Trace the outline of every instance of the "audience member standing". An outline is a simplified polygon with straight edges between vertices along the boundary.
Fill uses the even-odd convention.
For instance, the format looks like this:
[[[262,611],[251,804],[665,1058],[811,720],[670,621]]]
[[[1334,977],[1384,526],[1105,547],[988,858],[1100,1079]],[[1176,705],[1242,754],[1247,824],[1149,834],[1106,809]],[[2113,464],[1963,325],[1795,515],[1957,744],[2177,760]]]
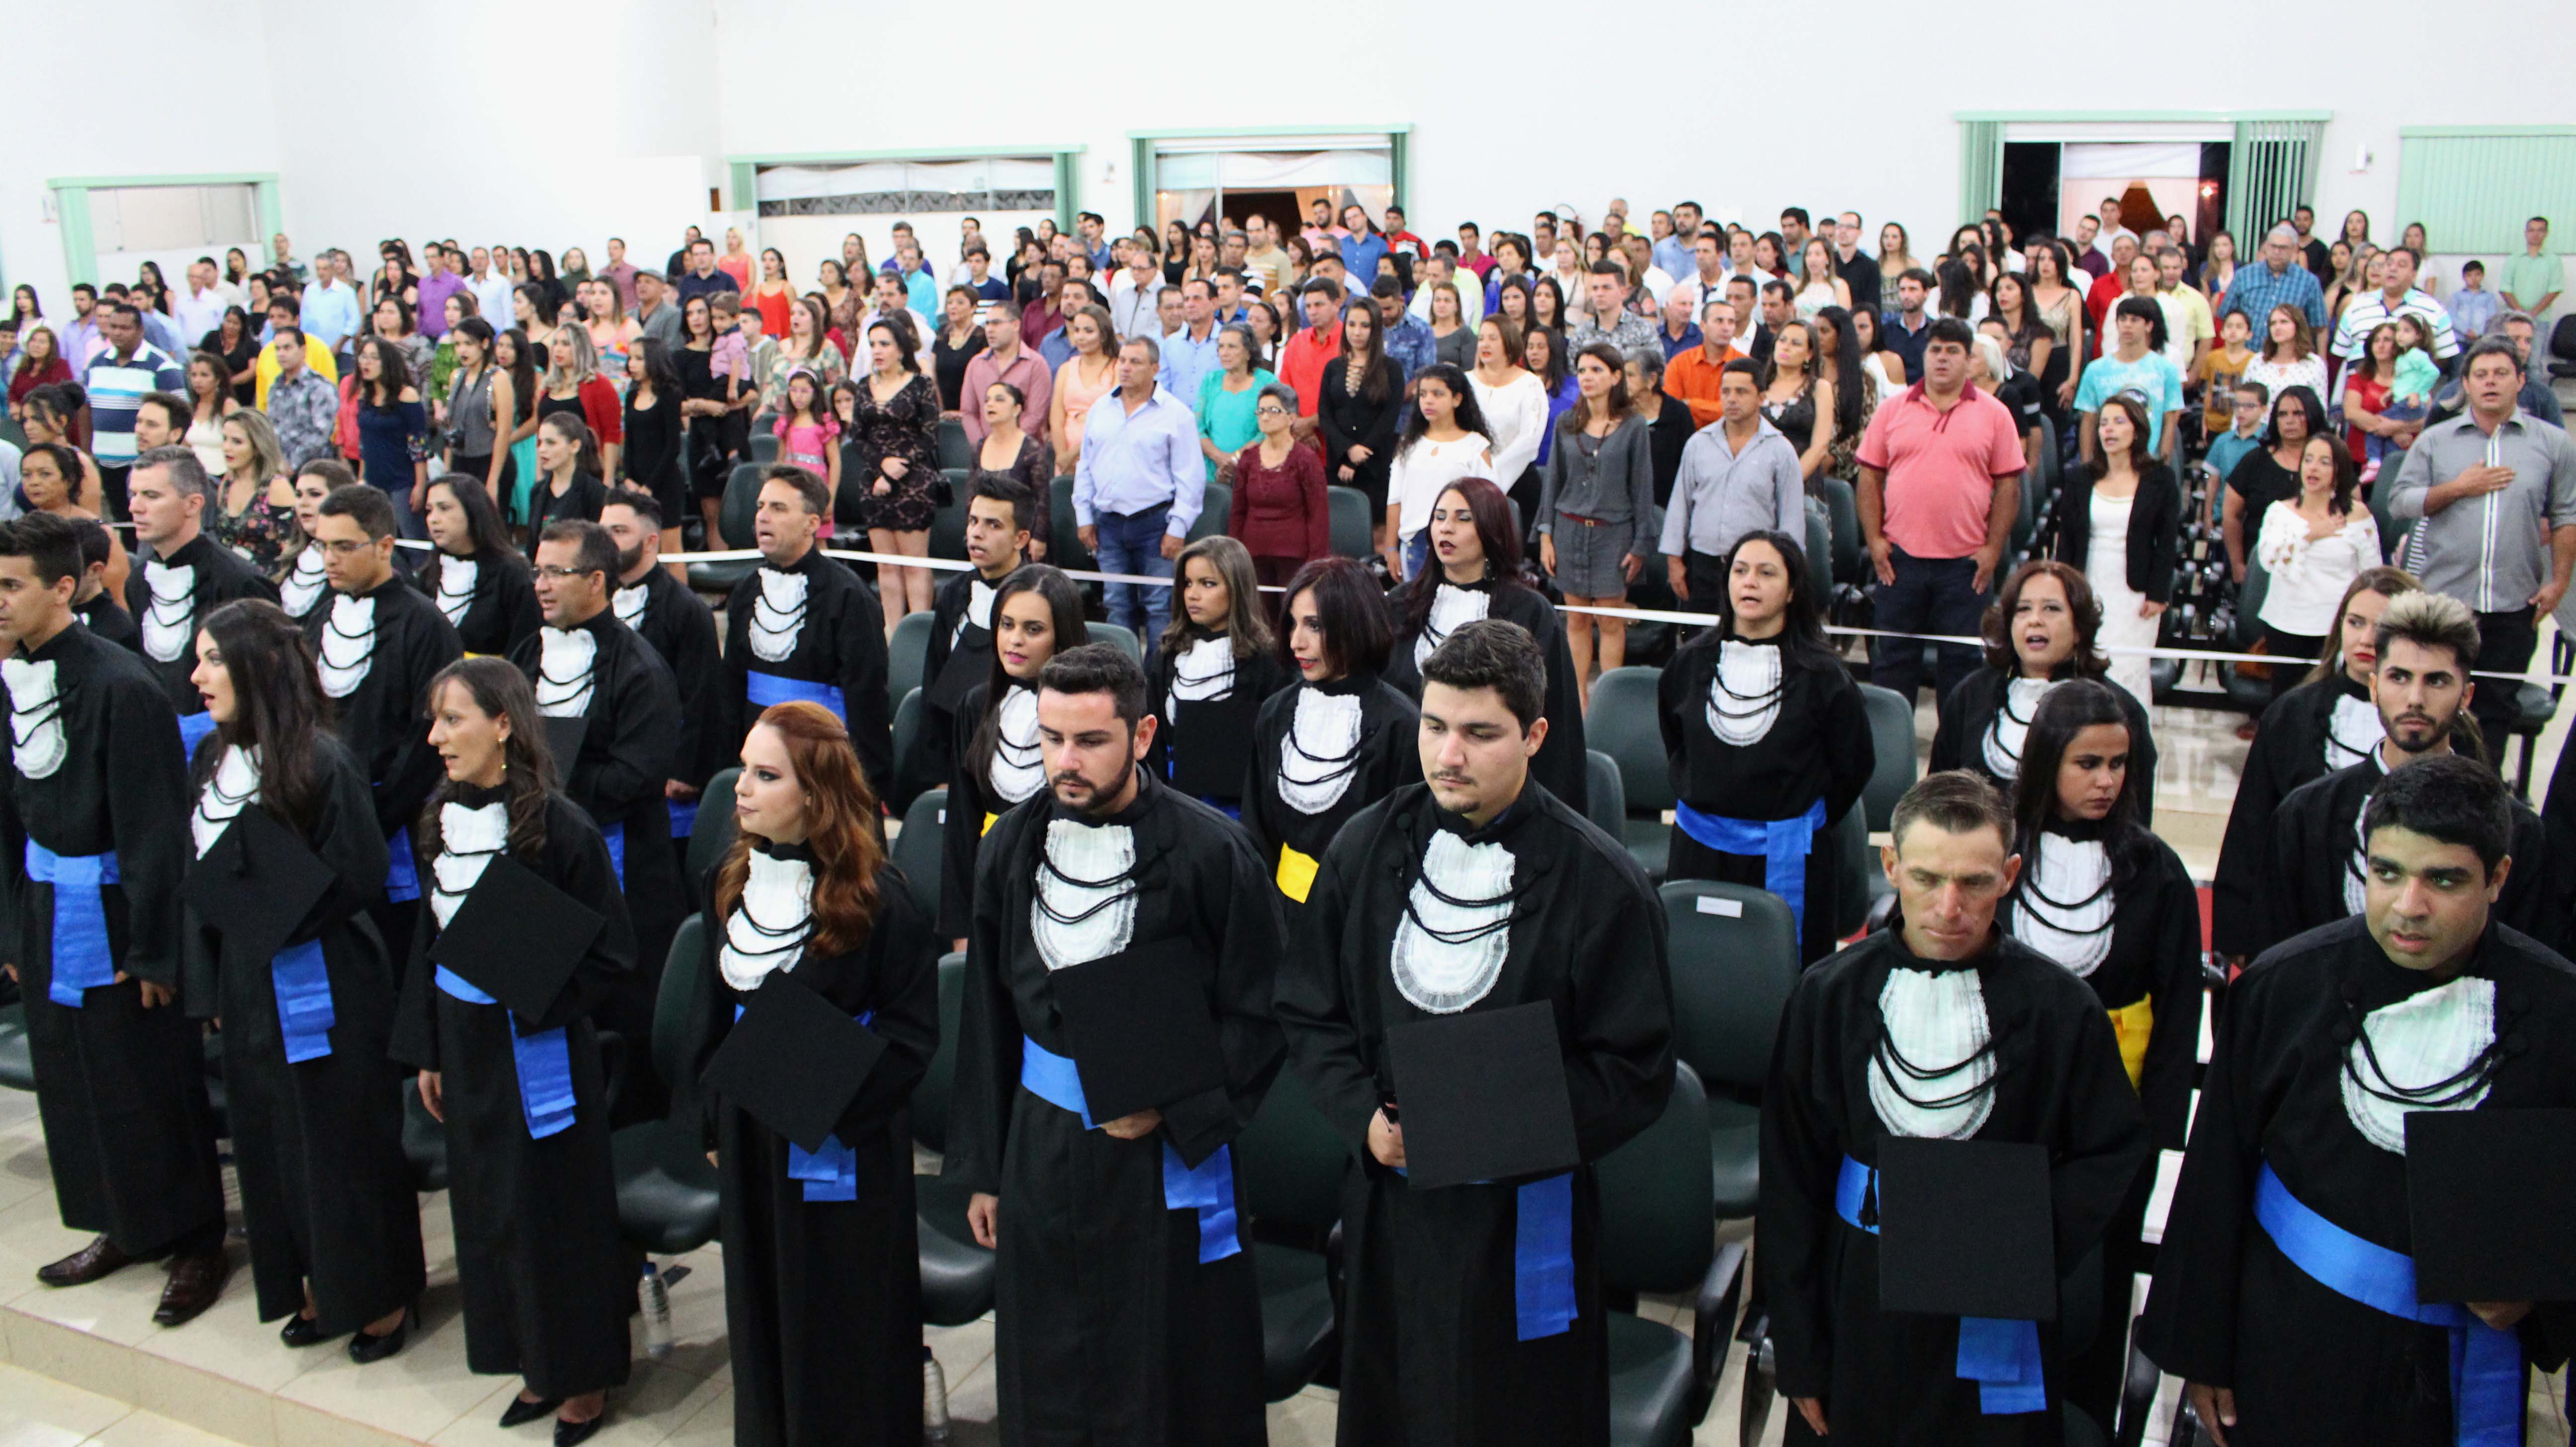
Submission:
[[[135,437],[135,418],[147,393],[182,393],[185,383],[183,368],[172,355],[144,340],[141,311],[130,303],[118,302],[105,307],[100,327],[104,345],[85,367],[81,380],[87,394],[92,426],[91,452],[98,464],[106,505],[113,520],[127,517],[127,475],[139,450]]]
[[[1198,519],[1205,493],[1205,467],[1198,450],[1196,422],[1185,403],[1162,392],[1158,384],[1159,348],[1153,340],[1138,337],[1118,348],[1119,387],[1093,407],[1072,495],[1082,544],[1097,557],[1104,572],[1171,578],[1174,560]],[[1163,634],[1171,609],[1169,587],[1111,582],[1106,591],[1107,621],[1134,629],[1150,648]]]
[[[1719,392],[1722,412],[1717,420],[1691,434],[1682,449],[1679,467],[1665,512],[1660,544],[1673,594],[1699,612],[1722,615],[1727,611],[1728,561],[1742,538],[1765,530],[1803,539],[1806,522],[1803,481],[1796,449],[1760,411],[1756,366],[1740,358],[1724,367]],[[1796,580],[1803,596],[1807,580]]]
[[[2099,641],[2113,652],[2108,676],[2137,699],[2150,697],[2149,660],[2140,650],[2153,648],[2172,591],[2180,544],[2181,494],[2172,470],[2148,451],[2146,409],[2133,398],[2123,395],[2110,398],[2099,413],[2099,454],[2088,470],[2069,479],[2056,502],[2052,554],[2061,562],[2084,571],[2103,610]]]

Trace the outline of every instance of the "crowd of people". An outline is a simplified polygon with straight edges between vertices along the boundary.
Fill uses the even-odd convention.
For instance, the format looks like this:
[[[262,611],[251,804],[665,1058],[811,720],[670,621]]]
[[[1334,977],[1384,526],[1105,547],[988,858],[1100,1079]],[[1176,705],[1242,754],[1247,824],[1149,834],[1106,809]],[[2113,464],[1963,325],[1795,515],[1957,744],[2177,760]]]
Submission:
[[[0,890],[63,1223],[97,1239],[38,1275],[66,1289],[161,1259],[165,1325],[203,1313],[232,1271],[200,1040],[215,1028],[257,1307],[291,1349],[341,1337],[362,1364],[401,1352],[426,1278],[398,1073],[445,1131],[470,1366],[522,1380],[503,1426],[549,1419],[559,1447],[596,1433],[627,1374],[637,1264],[619,1238],[611,1129],[668,1119],[703,1137],[717,1188],[740,1439],[917,1442],[925,1410],[909,1098],[944,1049],[954,1060],[943,1165],[996,1268],[997,1374],[1005,1440],[1261,1441],[1260,1219],[1238,1208],[1236,1143],[1285,1069],[1346,1144],[1337,1375],[1343,1440],[1607,1441],[1610,1381],[1596,1165],[1661,1117],[1691,1047],[1676,1002],[1658,883],[1708,881],[1785,904],[1800,963],[1763,1091],[1757,1306],[1795,1439],[2055,1441],[2061,1402],[2111,1423],[2126,1334],[2065,1351],[2047,1320],[1880,1299],[1925,1264],[1879,1242],[1879,1176],[2007,1222],[1978,1271],[2063,1270],[2099,1246],[2112,1282],[2153,1274],[2140,1345],[2181,1376],[2212,1439],[2443,1443],[2498,1413],[2499,1375],[2564,1360],[2563,1303],[2388,1307],[2334,1240],[2405,1259],[2407,1112],[2576,1104],[2572,775],[2532,810],[2493,768],[2538,631],[2576,569],[2576,456],[2528,357],[2556,272],[2508,264],[2502,301],[2418,289],[2421,237],[2337,262],[2301,209],[2240,262],[2230,236],[2125,228],[2115,200],[2065,238],[1975,224],[1922,265],[1903,227],[1787,210],[1776,234],[1708,225],[1698,204],[1423,243],[1401,213],[1317,201],[1310,223],[1022,232],[1000,266],[971,223],[942,282],[909,225],[881,267],[854,235],[801,293],[778,252],[692,233],[662,271],[566,253],[389,241],[364,284],[338,251],[78,291],[59,332],[20,289],[0,589],[14,767],[0,792]],[[2184,570],[2257,577],[2273,680],[2218,866],[2209,940],[2183,864],[2155,834],[2149,651]],[[1865,673],[1912,705],[1935,650],[1933,771],[1898,802],[1882,862],[1895,910],[1854,944],[1837,834],[1872,778],[1874,734],[1810,516],[1849,504],[1879,640]],[[1644,846],[1591,823],[1590,684],[1653,657],[1671,830]],[[1535,1148],[1458,1113],[1563,1073]],[[944,784],[931,881],[891,863],[890,823]],[[676,560],[700,543],[757,554],[713,608]],[[2142,1244],[2156,1148],[2187,1152],[2162,1247]],[[2211,951],[2237,979],[2206,1080],[2197,1057]],[[1694,618],[1632,654],[1625,614],[1650,588]],[[2025,472],[2064,461],[2044,530],[2013,548]],[[667,968],[685,992],[685,1048],[650,1050]],[[956,950],[965,985],[943,1042],[938,960]],[[714,831],[721,862],[690,878],[688,841]],[[2514,1220],[2511,1202],[2463,1200],[2464,1223]],[[964,557],[929,556],[947,509]],[[612,1098],[600,1036],[627,1041]]]

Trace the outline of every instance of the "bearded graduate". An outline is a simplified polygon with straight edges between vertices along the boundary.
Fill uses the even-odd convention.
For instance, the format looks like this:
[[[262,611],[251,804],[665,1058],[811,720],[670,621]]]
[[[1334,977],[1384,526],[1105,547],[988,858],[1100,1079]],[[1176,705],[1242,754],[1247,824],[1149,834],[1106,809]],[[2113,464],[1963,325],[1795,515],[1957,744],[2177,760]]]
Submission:
[[[343,745],[322,726],[324,709],[312,647],[291,617],[265,600],[226,604],[204,620],[195,644],[195,683],[217,728],[193,766],[189,1013],[221,1024],[228,1118],[261,1321],[284,1318],[280,1341],[301,1348],[348,1334],[350,1359],[367,1364],[400,1351],[425,1277],[418,1199],[402,1144],[403,1109],[387,1050],[398,988],[394,969],[364,910],[382,891],[387,858],[366,779]]]
[[[2155,752],[2144,704],[2107,677],[2108,659],[2095,645],[2101,622],[2101,607],[2082,571],[2051,560],[2032,560],[2010,575],[1982,620],[1985,662],[1941,700],[1930,760],[1930,770],[1968,769],[1988,779],[2008,798],[2016,783],[2027,729],[2038,702],[2056,683],[2079,677],[2104,681],[2116,692],[2132,722],[2131,768],[2147,782],[2139,796],[2141,824],[2151,824]]]
[[[753,526],[761,563],[729,596],[724,650],[723,737],[739,740],[765,707],[798,699],[819,703],[843,719],[873,790],[883,797],[890,784],[893,763],[886,687],[888,663],[885,626],[876,598],[853,571],[820,552],[818,530],[831,513],[831,494],[822,480],[802,468],[781,464],[765,469]]]
[[[379,827],[389,839],[389,865],[383,897],[370,909],[380,934],[392,948],[407,948],[416,927],[421,890],[411,832],[443,773],[440,756],[428,739],[425,712],[429,681],[463,652],[455,630],[427,597],[400,577],[394,565],[396,520],[383,491],[360,482],[335,489],[318,505],[313,546],[322,552],[332,597],[303,623],[317,655],[319,679],[340,739],[370,780]]]
[[[114,551],[106,526],[90,518],[71,518],[84,570],[71,607],[75,617],[98,637],[139,654],[141,650],[139,629],[118,598],[105,587],[106,571]]]
[[[1345,821],[1407,781],[1417,765],[1411,743],[1419,713],[1412,699],[1380,677],[1390,660],[1392,640],[1384,597],[1360,563],[1337,557],[1307,562],[1293,577],[1287,589],[1287,629],[1280,648],[1300,680],[1263,704],[1255,726],[1241,822],[1284,898],[1300,906],[1307,901],[1320,859]]]
[[[2420,591],[2389,600],[2374,630],[2373,700],[2385,734],[2380,744],[2358,762],[2305,784],[2283,800],[2274,816],[2270,873],[2263,896],[2268,909],[2258,944],[2264,949],[2363,909],[2369,876],[2362,821],[2366,799],[2386,776],[2413,759],[2458,753],[2483,761],[2484,751],[2470,707],[2476,689],[2469,676],[2480,647],[2477,617],[2456,598]],[[2530,807],[2515,799],[2508,804],[2513,854],[2522,867],[2501,886],[2497,917],[2554,949],[2564,936],[2565,884],[2552,878],[2543,823]]]
[[[1329,848],[1276,1002],[1299,1072],[1352,1151],[1343,1192],[1346,1273],[1339,1440],[1344,1444],[1425,1442],[1567,1444],[1609,1441],[1609,1340],[1598,1278],[1600,1212],[1592,1165],[1657,1120],[1672,1087],[1671,1009],[1662,914],[1649,883],[1625,850],[1531,777],[1546,731],[1543,653],[1519,625],[1498,619],[1464,622],[1425,661],[1416,750],[1423,778],[1357,815]],[[1534,1178],[1420,1188],[1407,1177],[1407,1114],[1395,1092],[1389,1033],[1543,1002],[1552,1017],[1578,1160]]]
[[[1879,1167],[1895,1139],[2030,1144],[2045,1148],[2050,1241],[2005,1243],[2005,1248],[2046,1253],[2065,1271],[2100,1240],[2150,1153],[2150,1140],[2103,1007],[2081,979],[1996,927],[1995,913],[2025,864],[2011,849],[2015,823],[2003,799],[1980,776],[1952,770],[1927,776],[1899,801],[1881,863],[1901,902],[1900,922],[1808,970],[1791,992],[1762,1105],[1760,1241],[1779,1391],[1794,1404],[1787,1441],[1871,1444],[1951,1442],[2055,1444],[2059,1439],[2063,1372],[2054,1355],[2055,1322],[1882,1311]]]
[[[216,727],[191,679],[199,620],[238,598],[276,599],[276,590],[255,567],[202,530],[203,513],[216,499],[215,485],[194,451],[181,445],[150,449],[135,460],[129,478],[130,507],[139,557],[125,581],[125,606],[138,627],[138,647],[177,712],[184,750],[193,758],[199,742]]]
[[[649,1041],[661,975],[687,897],[677,856],[671,847],[665,786],[681,732],[676,685],[658,654],[608,608],[617,551],[606,530],[595,522],[565,520],[547,525],[536,544],[535,590],[545,625],[513,650],[510,661],[530,680],[565,794],[597,824],[626,904],[635,939],[635,967],[616,978],[597,1023],[631,1041]],[[644,1050],[629,1058],[616,1123],[660,1118],[675,1082],[659,1081]]]
[[[429,563],[412,575],[412,580],[433,599],[458,634],[468,656],[509,656],[538,629],[541,619],[530,563],[511,543],[490,494],[475,482],[450,473],[428,484],[424,524],[435,550]]]
[[[736,1442],[750,1446],[837,1443],[916,1447],[922,1436],[922,1350],[912,1152],[903,1110],[938,1044],[937,950],[928,924],[876,841],[877,800],[865,783],[841,722],[817,704],[794,702],[767,708],[741,747],[734,845],[707,883],[710,962],[692,1012],[694,1075],[703,1075],[708,1142],[722,1181],[722,1237]],[[836,1029],[815,1052],[763,1048],[769,1030],[811,1011]],[[810,1152],[774,1124],[810,1106],[816,1119],[788,1123],[817,1144]]]
[[[13,766],[0,783],[0,839],[23,841],[0,853],[0,932],[24,1006],[46,1156],[63,1226],[97,1234],[84,1248],[36,1272],[46,1286],[90,1284],[138,1260],[166,1254],[170,1276],[153,1319],[176,1326],[214,1304],[228,1275],[223,1200],[197,1026],[178,1003],[182,964],[179,890],[186,859],[187,774],[170,699],[144,662],[80,627],[69,607],[82,567],[72,523],[39,511],[0,525],[0,675],[9,698]]]
[[[1874,768],[1874,745],[1859,689],[1824,635],[1802,547],[1783,533],[1761,530],[1743,536],[1724,559],[1717,627],[1700,631],[1678,649],[1658,681],[1661,731],[1678,798],[1665,878],[1705,879],[1763,888],[1785,900],[1799,924],[1802,960],[1812,963],[1836,948],[1836,858],[1830,847],[1817,847],[1827,831],[1860,797]]]
[[[1174,563],[1178,603],[1153,660],[1148,706],[1159,721],[1147,766],[1178,789],[1233,817],[1240,818],[1254,730],[1262,707],[1273,695],[1295,683],[1295,675],[1281,662],[1252,557],[1240,540],[1219,534],[1185,545]]]
[[[950,574],[933,595],[932,624],[925,654],[918,755],[910,764],[924,780],[946,779],[955,768],[957,721],[963,714],[966,694],[987,679],[997,628],[993,612],[1002,582],[1027,559],[1031,519],[1038,505],[1029,488],[1004,474],[980,474],[973,483],[966,505],[965,550],[972,569]]]
[[[1579,814],[1586,808],[1588,773],[1580,677],[1573,664],[1561,618],[1545,597],[1521,579],[1522,551],[1517,517],[1503,490],[1487,479],[1468,478],[1447,486],[1435,501],[1426,526],[1432,564],[1389,595],[1396,615],[1393,651],[1386,672],[1386,682],[1418,700],[1422,689],[1421,665],[1450,634],[1468,622],[1493,616],[1520,625],[1537,642],[1547,671],[1543,715],[1550,725],[1531,771],[1538,782]]]
[[[984,667],[987,677],[967,690],[951,723],[957,734],[946,754],[953,763],[943,822],[939,935],[962,949],[971,926],[977,847],[1000,816],[1043,790],[1048,780],[1037,729],[1038,678],[1046,662],[1058,652],[1090,643],[1078,587],[1058,569],[1032,564],[1007,576],[994,597]]]
[[[617,549],[617,570],[609,607],[618,620],[637,633],[667,665],[679,693],[680,734],[663,788],[673,841],[684,841],[693,831],[700,793],[714,773],[733,765],[736,740],[726,739],[719,718],[725,677],[712,610],[659,559],[664,516],[651,494],[622,487],[611,491],[599,519]]]
[[[421,1099],[445,1128],[469,1370],[481,1374],[518,1374],[524,1385],[499,1419],[505,1428],[553,1416],[556,1447],[587,1441],[606,1419],[606,1390],[626,1381],[631,1353],[626,1318],[634,1300],[634,1267],[619,1237],[602,1062],[590,1016],[633,961],[633,938],[606,845],[589,817],[559,791],[534,692],[523,674],[502,659],[468,659],[443,668],[428,686],[429,740],[447,776],[420,831],[421,870],[430,890],[413,945],[390,1049],[417,1072]]]
[[[2548,1369],[2565,1359],[2576,1316],[2567,1303],[2418,1301],[2414,1253],[2430,1244],[2409,1204],[2410,1129],[2418,1113],[2576,1107],[2576,979],[2565,960],[2500,920],[2503,889],[2526,866],[2508,852],[2516,829],[2501,781],[2481,764],[2437,753],[2392,770],[2371,795],[2362,827],[2368,864],[2362,910],[2268,951],[2230,990],[2160,1252],[2141,1342],[2158,1365],[2183,1377],[2204,1432],[2222,1447],[2437,1447],[2522,1441],[2528,1364]],[[2530,1201],[2468,1201],[2466,1216],[2527,1217]],[[2457,1218],[2458,1230],[2483,1233],[2486,1223]]]
[[[969,1223],[979,1243],[998,1250],[996,1363],[1002,1441],[1114,1444],[1256,1444],[1265,1440],[1262,1335],[1254,1268],[1239,1233],[1232,1141],[1250,1121],[1282,1057],[1270,1003],[1282,947],[1276,888],[1234,822],[1159,782],[1141,766],[1155,730],[1139,665],[1107,644],[1061,652],[1040,671],[1040,743],[1050,789],[1003,815],[979,850],[946,1168],[970,1187]]]
[[[2365,760],[2386,735],[2370,690],[2375,660],[2374,629],[2389,600],[2421,586],[2400,568],[2366,568],[2348,588],[2335,613],[2336,644],[2298,685],[2279,695],[2265,711],[2238,782],[2212,885],[2211,947],[2237,969],[2251,960],[2263,935],[2275,814],[2284,798],[2305,784]]]

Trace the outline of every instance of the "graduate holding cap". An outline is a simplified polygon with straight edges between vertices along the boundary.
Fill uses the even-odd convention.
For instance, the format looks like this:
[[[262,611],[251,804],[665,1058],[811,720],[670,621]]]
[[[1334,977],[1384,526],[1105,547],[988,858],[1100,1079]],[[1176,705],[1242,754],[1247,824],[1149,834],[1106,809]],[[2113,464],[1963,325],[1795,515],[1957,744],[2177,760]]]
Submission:
[[[2100,1003],[2079,977],[1996,928],[1995,912],[2023,868],[2006,802],[1982,777],[1948,770],[1919,781],[1898,802],[1882,865],[1901,902],[1900,922],[1808,970],[1791,991],[1762,1102],[1759,1238],[1779,1391],[1793,1403],[1788,1442],[2058,1442],[2062,1371],[2052,1351],[2057,1280],[2098,1243],[2151,1149],[2140,1106]],[[2010,1311],[1966,1309],[2005,1282],[2037,1284]]]
[[[216,488],[194,450],[181,445],[149,449],[133,462],[128,486],[138,557],[125,582],[125,606],[138,627],[135,643],[173,702],[186,749],[193,757],[198,743],[215,725],[191,680],[199,621],[229,601],[246,598],[276,599],[277,590],[256,567],[203,531],[204,510],[215,505]]]
[[[2528,1364],[2565,1361],[2576,1316],[2569,1299],[2563,1189],[2461,1184],[2468,1177],[2563,1167],[2575,1145],[2562,1124],[2536,1148],[2514,1149],[2486,1132],[2576,1105],[2576,978],[2566,960],[2502,922],[2497,909],[2508,881],[2522,871],[2503,782],[2475,761],[2441,754],[2401,765],[2372,790],[2362,825],[2367,868],[2363,909],[2269,951],[2231,988],[2168,1220],[2141,1340],[2149,1357],[2186,1380],[2205,1435],[2226,1447],[2445,1447],[2522,1441]],[[2465,1162],[2426,1159],[2430,1127],[2460,1127],[2473,1152]],[[2437,1253],[2460,1257],[2475,1299],[2437,1280]]]
[[[703,1077],[706,1130],[722,1180],[722,1237],[736,1442],[752,1447],[821,1441],[913,1447],[921,1441],[924,1394],[912,1151],[902,1112],[938,1044],[938,979],[931,930],[875,838],[877,807],[839,720],[817,704],[793,702],[767,708],[742,745],[735,843],[707,882],[709,966],[703,970],[690,1057]]]
[[[323,703],[311,644],[287,613],[265,600],[228,603],[205,619],[194,643],[195,681],[217,731],[195,760],[188,901],[189,1013],[220,1020],[230,1127],[261,1320],[287,1319],[279,1338],[295,1348],[354,1333],[347,1353],[362,1364],[399,1352],[425,1275],[418,1200],[402,1145],[403,1109],[388,1051],[397,976],[364,911],[381,894],[387,858],[365,776],[340,742],[320,726]]]
[[[1297,678],[1281,659],[1252,557],[1241,541],[1219,534],[1187,544],[1175,560],[1176,606],[1152,662],[1148,710],[1159,719],[1147,767],[1177,788],[1239,819],[1254,728],[1264,703]]]
[[[993,597],[980,671],[987,676],[961,694],[950,725],[957,735],[943,754],[951,761],[952,773],[943,820],[939,934],[963,947],[971,924],[977,847],[1001,814],[1044,790],[1048,778],[1039,739],[1037,682],[1045,663],[1059,652],[1090,643],[1078,587],[1057,568],[1033,564],[1007,575]]]
[[[1341,1442],[1595,1444],[1609,1441],[1609,1336],[1598,1284],[1599,1207],[1591,1165],[1658,1120],[1673,1085],[1672,1013],[1661,908],[1629,854],[1531,776],[1547,732],[1544,653],[1520,625],[1497,619],[1464,622],[1425,660],[1415,759],[1424,778],[1356,816],[1329,848],[1276,1001],[1301,1076],[1352,1152],[1343,1195],[1346,1273],[1341,1390]]]
[[[1038,677],[1039,734],[1050,790],[1010,809],[979,848],[946,1169],[970,1187],[969,1221],[979,1243],[998,1250],[996,1365],[1003,1441],[1255,1445],[1265,1441],[1262,1334],[1255,1273],[1240,1230],[1231,1142],[1252,1119],[1282,1057],[1270,1001],[1282,948],[1276,891],[1236,824],[1142,769],[1154,729],[1141,668],[1111,645],[1095,644],[1056,654]]]
[[[766,707],[791,700],[815,701],[843,719],[872,788],[882,797],[890,787],[893,764],[887,686],[888,654],[885,622],[875,596],[851,569],[820,551],[819,530],[832,515],[832,492],[814,473],[786,463],[764,469],[753,523],[761,564],[730,594],[722,661],[726,683],[721,701],[724,738],[738,741]]]
[[[633,961],[633,938],[608,851],[595,824],[560,792],[532,686],[505,659],[463,659],[440,671],[428,686],[429,740],[447,774],[419,831],[420,865],[427,892],[390,1048],[417,1071],[423,1103],[446,1125],[457,1258],[470,1371],[521,1375],[525,1385],[500,1419],[508,1427],[554,1415],[557,1447],[586,1441],[606,1418],[605,1390],[626,1381],[631,1353],[626,1318],[634,1298],[633,1265],[620,1239],[601,1058],[589,1015]]]
[[[979,473],[966,498],[965,550],[972,569],[951,574],[933,594],[932,624],[924,658],[922,712],[916,766],[922,779],[948,778],[956,763],[955,734],[968,692],[986,680],[998,629],[993,612],[1003,583],[1027,559],[1031,520],[1040,508],[1029,488],[1005,474]]]

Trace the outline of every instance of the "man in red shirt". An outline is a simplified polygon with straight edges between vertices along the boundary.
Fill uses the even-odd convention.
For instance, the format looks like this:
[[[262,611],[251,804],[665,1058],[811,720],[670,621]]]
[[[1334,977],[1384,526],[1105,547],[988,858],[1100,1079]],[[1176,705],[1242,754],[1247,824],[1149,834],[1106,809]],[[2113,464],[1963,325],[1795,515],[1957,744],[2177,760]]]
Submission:
[[[1319,278],[1308,281],[1300,293],[1307,326],[1289,339],[1282,350],[1277,376],[1298,393],[1300,417],[1313,418],[1317,412],[1324,368],[1341,349],[1340,290],[1333,282]]]
[[[2138,244],[2135,238],[2124,232],[2114,237],[2111,246],[2111,265],[2095,280],[2087,291],[2085,303],[2088,319],[2088,356],[2098,357],[2102,350],[2102,339],[2109,326],[2108,317],[2111,309],[2128,290],[2130,262],[2138,255]]]
[[[1390,205],[1384,212],[1384,238],[1392,252],[1408,256],[1416,267],[1428,253],[1429,248],[1422,238],[1408,230],[1406,214],[1401,206]]]

